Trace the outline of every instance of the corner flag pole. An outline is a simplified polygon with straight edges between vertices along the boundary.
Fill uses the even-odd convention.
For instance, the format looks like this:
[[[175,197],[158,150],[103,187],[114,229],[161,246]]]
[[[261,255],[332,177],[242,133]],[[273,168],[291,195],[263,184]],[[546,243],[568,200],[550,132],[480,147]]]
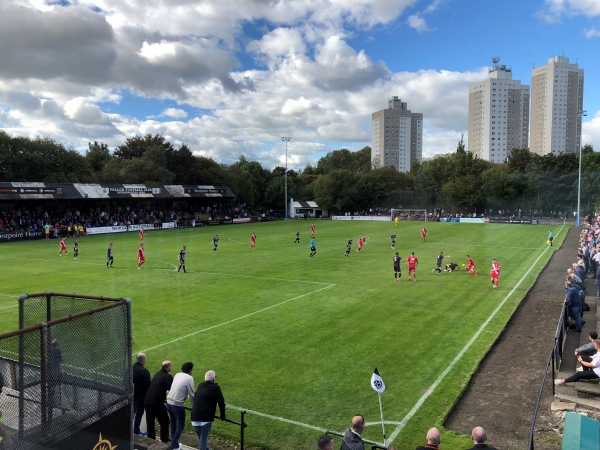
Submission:
[[[383,411],[382,406],[381,395],[382,394],[378,393],[379,402],[381,418],[382,428],[383,436],[383,440],[384,446],[386,443],[386,438],[384,422]]]
[[[382,427],[384,443],[385,446],[386,441],[384,421],[383,412],[382,406],[381,395],[385,390],[385,385],[379,373],[376,367],[371,378],[371,386],[378,394],[380,410]]]

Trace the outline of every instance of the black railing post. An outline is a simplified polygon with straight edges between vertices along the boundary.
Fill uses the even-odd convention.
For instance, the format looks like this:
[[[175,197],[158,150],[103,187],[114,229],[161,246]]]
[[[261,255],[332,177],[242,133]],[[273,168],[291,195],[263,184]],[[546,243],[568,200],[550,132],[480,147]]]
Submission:
[[[246,411],[242,409],[241,413],[241,417],[240,436],[240,440],[241,450],[244,450],[244,437],[246,424],[245,421],[245,417]]]

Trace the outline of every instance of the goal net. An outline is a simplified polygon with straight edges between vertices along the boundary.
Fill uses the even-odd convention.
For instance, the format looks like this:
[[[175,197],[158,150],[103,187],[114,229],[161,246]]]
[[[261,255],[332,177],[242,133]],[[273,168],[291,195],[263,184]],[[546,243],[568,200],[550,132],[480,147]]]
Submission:
[[[423,209],[391,209],[391,220],[393,221],[397,218],[401,221],[405,220],[424,221],[429,221],[428,217],[427,210]]]

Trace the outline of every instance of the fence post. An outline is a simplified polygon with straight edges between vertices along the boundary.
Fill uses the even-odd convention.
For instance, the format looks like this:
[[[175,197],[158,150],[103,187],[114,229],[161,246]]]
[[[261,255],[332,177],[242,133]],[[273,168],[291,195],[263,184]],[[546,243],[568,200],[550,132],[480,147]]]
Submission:
[[[244,430],[246,425],[245,422],[245,416],[246,412],[247,411],[243,410],[241,412],[241,424],[240,428],[241,428],[240,434],[240,438],[241,450],[244,450],[244,435],[245,431]]]

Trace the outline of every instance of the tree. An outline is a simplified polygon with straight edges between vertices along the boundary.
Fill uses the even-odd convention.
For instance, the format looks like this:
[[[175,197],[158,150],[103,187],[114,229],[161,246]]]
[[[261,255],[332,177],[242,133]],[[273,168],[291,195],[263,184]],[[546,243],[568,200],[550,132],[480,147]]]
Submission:
[[[395,206],[400,195],[401,190],[406,189],[411,189],[414,185],[414,178],[411,174],[400,173],[394,168],[388,167],[375,169],[367,173],[360,175],[358,186],[358,190],[361,194],[361,200],[360,209],[374,208],[380,206]]]
[[[246,174],[252,186],[252,202],[248,204],[252,206],[257,205],[262,205],[264,200],[264,196],[271,177],[270,173],[260,165],[260,163],[248,160],[242,155],[238,161],[233,166],[237,167]]]
[[[173,175],[165,166],[161,166],[150,158],[135,158],[125,161],[114,158],[107,165],[100,174],[100,181],[108,183],[145,184],[171,184],[173,179]]]
[[[136,136],[127,138],[124,144],[117,147],[114,152],[114,156],[123,159],[128,159],[139,158],[143,156],[147,149],[158,146],[164,148],[165,151],[173,149],[172,148],[171,144],[165,140],[164,136],[159,134],[153,135],[149,133],[144,136]]]
[[[507,159],[508,159],[507,165],[511,171],[525,173],[529,168],[532,164],[535,155],[528,150],[530,149],[524,148],[519,149],[514,147],[510,153]]]
[[[167,162],[167,167],[170,172],[174,174],[174,183],[179,184],[202,184],[201,177],[199,177],[200,167],[200,159],[194,155],[190,148],[186,144],[182,144],[180,148],[178,149],[171,147],[166,150]]]
[[[328,153],[328,154],[320,159],[317,164],[317,172],[320,174],[325,174],[337,169],[341,169],[348,170],[354,173],[360,173],[369,171],[371,168],[371,151],[370,147],[366,147],[356,152],[352,152],[345,148]]]
[[[339,212],[356,210],[360,202],[360,194],[358,188],[359,175],[345,169],[335,169],[325,175],[320,175],[315,182],[314,187],[315,200],[321,208]]]
[[[443,192],[446,198],[454,208],[464,211],[482,211],[485,207],[485,197],[483,188],[481,184],[481,179],[474,175],[469,174],[463,176],[454,178],[446,183],[443,188]]]
[[[109,151],[107,143],[99,143],[95,140],[94,143],[88,143],[88,150],[85,156],[87,161],[95,176],[102,171],[102,170],[108,163],[112,157]]]

